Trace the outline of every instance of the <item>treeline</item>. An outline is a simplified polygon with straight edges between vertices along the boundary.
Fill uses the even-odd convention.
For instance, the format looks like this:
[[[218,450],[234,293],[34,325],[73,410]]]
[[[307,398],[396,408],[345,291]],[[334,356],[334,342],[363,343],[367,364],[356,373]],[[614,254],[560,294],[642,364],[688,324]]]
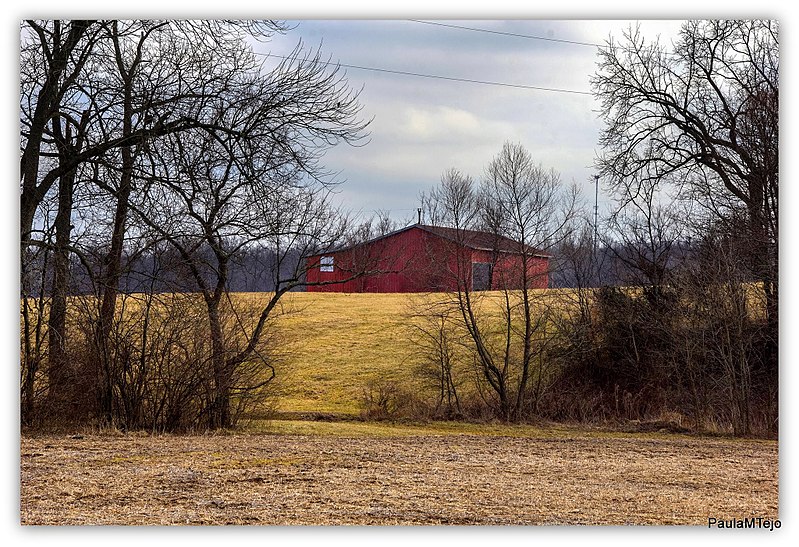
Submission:
[[[168,293],[175,292],[188,293],[198,291],[190,269],[177,251],[165,245],[163,250],[152,248],[147,249],[145,253],[131,256],[123,252],[119,285],[121,293],[136,293],[149,292]],[[244,249],[234,257],[228,268],[228,289],[232,292],[274,292],[277,287],[277,280],[289,278],[293,273],[299,271],[302,277],[305,259],[300,250],[290,250],[281,257],[269,249],[255,247]],[[100,250],[85,251],[85,256],[92,257],[85,263],[72,257],[69,266],[69,283],[66,294],[73,296],[97,294],[98,288],[92,273],[100,268],[103,254]],[[53,293],[52,276],[40,274],[48,267],[46,253],[41,253],[32,259],[28,266],[28,272],[38,271],[43,283],[31,287],[31,296],[38,296],[41,290],[48,298]],[[198,249],[197,254],[207,266],[213,262],[213,252],[208,249]],[[211,280],[212,272],[206,271],[202,276],[207,280]],[[302,291],[305,287],[301,284],[290,290]]]
[[[123,252],[120,268],[121,274],[119,282],[120,292],[125,293],[157,292],[162,293],[180,292],[185,293],[196,292],[197,287],[189,268],[177,251],[167,245],[163,249],[149,248],[143,253],[131,256]],[[305,259],[300,250],[289,250],[281,257],[271,249],[255,246],[243,250],[235,256],[228,267],[228,288],[232,293],[251,292],[275,292],[278,279],[287,279],[293,272],[300,271],[302,280]],[[609,247],[603,244],[597,248],[595,258],[597,265],[588,278],[572,268],[568,257],[575,249],[565,244],[554,249],[549,276],[549,288],[570,288],[630,285],[631,280],[624,261],[618,257],[631,254],[635,251],[620,244]],[[103,251],[84,249],[84,262],[73,257],[69,261],[69,282],[66,293],[71,296],[94,294],[99,290],[92,273],[101,269]],[[32,257],[27,267],[30,276],[42,278],[42,282],[31,286],[30,296],[38,296],[41,291],[48,297],[53,293],[52,276],[46,273],[48,253],[40,253]],[[679,261],[697,252],[691,242],[676,242],[670,259],[672,268]],[[213,253],[209,248],[198,249],[197,254],[207,266],[212,263]],[[306,287],[301,283],[290,290],[303,292]],[[204,277],[209,280],[213,272],[205,272]],[[391,224],[390,232],[397,225]]]

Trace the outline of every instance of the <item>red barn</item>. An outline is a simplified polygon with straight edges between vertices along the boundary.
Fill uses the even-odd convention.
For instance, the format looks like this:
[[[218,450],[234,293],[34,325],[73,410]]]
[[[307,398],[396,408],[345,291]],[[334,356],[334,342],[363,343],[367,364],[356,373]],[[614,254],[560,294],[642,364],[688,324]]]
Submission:
[[[508,238],[485,232],[456,229],[416,224],[360,244],[309,257],[306,264],[307,291],[360,293],[365,292],[442,292],[460,289],[476,290],[519,289],[526,283],[528,288],[547,288],[550,255],[522,245]]]

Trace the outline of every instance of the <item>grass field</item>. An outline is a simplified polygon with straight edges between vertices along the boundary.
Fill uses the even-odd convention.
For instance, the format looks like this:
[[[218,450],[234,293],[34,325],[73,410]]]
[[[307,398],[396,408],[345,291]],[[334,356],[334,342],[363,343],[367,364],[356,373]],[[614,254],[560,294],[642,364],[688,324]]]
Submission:
[[[407,320],[413,295],[396,294],[288,293],[284,298],[284,313],[276,322],[277,333],[287,343],[278,370],[277,386],[280,391],[279,410],[286,412],[308,412],[358,414],[364,389],[372,381],[396,381],[413,390],[422,389],[412,370],[414,349],[411,343]]]
[[[262,432],[248,434],[184,436],[106,435],[23,437],[21,449],[21,523],[26,524],[277,524],[281,525],[508,524],[682,524],[707,526],[708,518],[778,517],[777,442],[668,435],[601,433],[578,430],[496,426],[490,431],[454,425],[411,426],[297,422],[277,422],[254,428]]]
[[[276,384],[280,394],[278,401],[279,411],[291,413],[306,413],[311,412],[356,415],[361,411],[364,389],[372,382],[395,382],[409,392],[422,397],[434,395],[433,388],[422,380],[416,369],[421,359],[419,349],[414,340],[413,317],[425,304],[442,295],[389,294],[294,293],[284,296],[283,312],[273,325],[284,348]],[[485,306],[498,306],[502,295],[498,293],[486,293]],[[263,295],[249,294],[238,297],[257,301]],[[471,379],[471,373],[462,373],[462,379]],[[549,291],[554,296],[558,291]]]

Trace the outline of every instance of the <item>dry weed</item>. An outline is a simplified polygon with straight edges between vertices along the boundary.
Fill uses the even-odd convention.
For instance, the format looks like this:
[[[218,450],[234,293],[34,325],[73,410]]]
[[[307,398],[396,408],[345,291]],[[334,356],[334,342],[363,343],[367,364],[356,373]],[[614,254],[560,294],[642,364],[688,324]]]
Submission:
[[[21,523],[26,524],[129,524],[166,525],[189,524],[267,524],[271,525],[390,524],[680,524],[707,525],[707,517],[778,516],[778,463],[776,442],[692,437],[651,438],[632,435],[606,438],[576,434],[573,438],[520,438],[489,436],[437,435],[382,438],[284,435],[142,436],[38,436],[21,439]]]

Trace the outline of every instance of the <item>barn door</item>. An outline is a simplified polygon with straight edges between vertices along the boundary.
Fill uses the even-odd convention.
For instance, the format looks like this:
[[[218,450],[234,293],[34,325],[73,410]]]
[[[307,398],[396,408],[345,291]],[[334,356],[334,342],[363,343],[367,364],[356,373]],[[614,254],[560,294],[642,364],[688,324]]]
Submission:
[[[472,291],[481,291],[490,290],[491,271],[492,265],[489,263],[472,263]]]

